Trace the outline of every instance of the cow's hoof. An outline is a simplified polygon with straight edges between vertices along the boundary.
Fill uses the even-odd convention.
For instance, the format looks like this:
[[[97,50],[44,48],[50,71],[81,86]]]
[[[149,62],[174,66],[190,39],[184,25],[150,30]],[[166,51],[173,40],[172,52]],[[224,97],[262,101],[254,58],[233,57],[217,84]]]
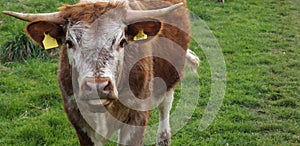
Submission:
[[[170,139],[167,139],[163,140],[157,143],[159,144],[156,145],[161,146],[170,146],[171,144],[171,140]]]
[[[158,136],[159,136],[157,144],[159,146],[170,146],[171,144],[171,134],[169,131],[168,133],[166,129],[165,131],[160,133]]]

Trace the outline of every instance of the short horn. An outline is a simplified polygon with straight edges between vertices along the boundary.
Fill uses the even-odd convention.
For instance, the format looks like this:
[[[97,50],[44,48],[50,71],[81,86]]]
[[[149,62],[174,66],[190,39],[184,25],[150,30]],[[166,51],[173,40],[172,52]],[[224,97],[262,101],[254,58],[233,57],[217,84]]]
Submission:
[[[60,23],[64,21],[65,20],[61,17],[60,16],[59,12],[50,13],[46,13],[36,14],[23,13],[8,11],[3,11],[4,14],[9,15],[22,20],[30,22],[33,21],[38,20],[42,20],[55,22]]]
[[[143,18],[152,17],[156,17],[163,16],[170,13],[171,12],[175,10],[184,4],[183,3],[182,1],[181,3],[175,4],[165,8],[153,10],[127,10],[127,16],[126,18],[127,22],[128,22],[141,19]]]

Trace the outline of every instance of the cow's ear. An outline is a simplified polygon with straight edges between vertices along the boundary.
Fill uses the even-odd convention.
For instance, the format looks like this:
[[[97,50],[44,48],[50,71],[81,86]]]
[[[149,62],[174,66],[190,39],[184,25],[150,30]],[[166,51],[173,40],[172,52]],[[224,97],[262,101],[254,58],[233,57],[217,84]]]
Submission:
[[[34,21],[36,22],[31,22],[30,24],[26,26],[26,31],[32,40],[44,48],[43,41],[45,39],[45,35],[48,35],[55,39],[58,43],[59,44],[61,44],[65,36],[65,34],[64,30],[59,24],[51,22],[45,21]]]
[[[161,22],[157,20],[145,20],[147,21],[136,22],[129,25],[127,27],[126,33],[128,41],[130,42],[134,41],[138,42],[147,41],[158,35],[158,34],[161,29]]]

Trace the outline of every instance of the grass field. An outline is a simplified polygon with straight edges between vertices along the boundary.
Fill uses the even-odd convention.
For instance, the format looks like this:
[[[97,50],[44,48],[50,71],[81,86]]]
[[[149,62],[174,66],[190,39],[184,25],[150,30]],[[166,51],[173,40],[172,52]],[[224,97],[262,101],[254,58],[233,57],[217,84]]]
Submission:
[[[172,138],[172,145],[189,145],[193,146],[204,145],[292,145],[300,145],[300,11],[300,0],[227,0],[224,5],[211,0],[188,0],[189,9],[205,21],[219,42],[225,58],[227,74],[226,94],[221,107],[216,117],[207,129],[199,131],[199,119],[201,119],[210,96],[211,85],[210,70],[211,70],[203,50],[192,47],[202,61],[201,65],[198,70],[201,85],[198,105],[192,116],[188,118],[189,122],[177,133]],[[57,59],[30,59],[24,62],[6,62],[0,64],[0,146],[15,145],[78,145],[77,139],[73,129],[67,120],[63,110],[56,77],[58,66]],[[36,1],[32,0],[17,0],[12,2],[8,0],[2,0],[0,10],[8,10],[32,12],[51,12],[64,3],[75,3],[75,0],[61,0],[55,3],[51,0]],[[26,23],[0,14],[0,46],[12,39],[23,31]]]

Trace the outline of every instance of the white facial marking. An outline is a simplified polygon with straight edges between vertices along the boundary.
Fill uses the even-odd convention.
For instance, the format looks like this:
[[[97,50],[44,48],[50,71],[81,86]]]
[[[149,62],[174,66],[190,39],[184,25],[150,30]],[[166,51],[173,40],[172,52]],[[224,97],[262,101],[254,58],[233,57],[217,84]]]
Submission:
[[[118,15],[113,11],[109,11],[97,19],[93,23],[89,24],[82,22],[78,22],[68,27],[67,37],[67,41],[72,42],[72,48],[68,48],[68,53],[69,61],[72,66],[78,73],[77,82],[78,80],[79,85],[82,85],[84,79],[88,77],[97,78],[109,78],[113,87],[113,93],[118,97],[117,85],[121,72],[123,65],[124,53],[124,49],[119,45],[121,41],[125,38],[125,24],[123,24],[122,19],[108,16],[113,15]]]

